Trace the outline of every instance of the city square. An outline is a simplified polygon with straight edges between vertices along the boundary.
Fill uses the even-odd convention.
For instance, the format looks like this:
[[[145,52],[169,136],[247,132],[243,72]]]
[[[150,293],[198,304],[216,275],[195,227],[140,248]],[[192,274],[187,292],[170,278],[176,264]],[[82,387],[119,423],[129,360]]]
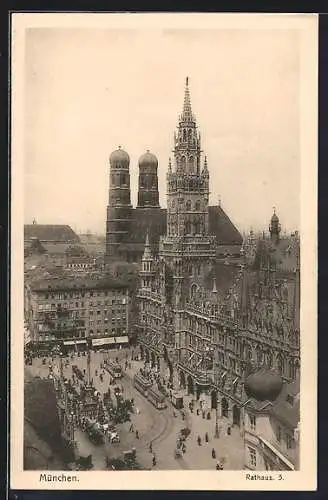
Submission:
[[[115,458],[123,457],[123,452],[136,448],[137,459],[142,468],[149,470],[163,469],[167,470],[178,469],[212,470],[216,468],[218,463],[227,469],[237,470],[243,468],[243,441],[239,428],[232,428],[229,435],[227,431],[229,424],[227,419],[222,418],[218,419],[219,437],[216,437],[215,410],[210,410],[211,419],[202,418],[202,411],[197,416],[197,406],[200,410],[200,404],[196,405],[192,414],[188,405],[193,398],[185,392],[184,397],[184,411],[178,410],[168,401],[168,408],[159,411],[142,395],[133,386],[133,376],[146,364],[141,360],[131,359],[132,350],[127,348],[105,352],[91,352],[91,377],[94,389],[103,395],[109,387],[114,388],[110,383],[111,377],[107,371],[99,368],[105,359],[119,360],[124,370],[123,378],[118,380],[118,384],[123,390],[124,398],[134,398],[134,410],[131,416],[131,421],[117,425],[120,437],[120,443],[109,443],[108,439],[101,445],[94,444],[76,422],[74,426],[74,439],[78,456],[87,456],[91,454],[93,467],[98,470],[106,470],[106,457]],[[62,364],[62,375],[67,379],[72,378],[72,364],[76,365],[82,370],[87,368],[87,357],[74,353],[68,364],[62,362],[60,356],[55,356],[43,364],[43,358],[35,358],[32,364],[27,367],[30,374],[37,377],[60,377]],[[186,451],[179,457],[175,457],[176,441],[182,428],[189,428],[191,432],[186,441]],[[154,454],[156,458],[156,465],[152,465]],[[133,432],[129,431],[132,423],[134,428]],[[201,445],[197,441],[197,437],[201,437]],[[103,381],[98,377],[103,373]],[[126,363],[130,364],[125,370]],[[138,430],[138,439],[135,437]]]

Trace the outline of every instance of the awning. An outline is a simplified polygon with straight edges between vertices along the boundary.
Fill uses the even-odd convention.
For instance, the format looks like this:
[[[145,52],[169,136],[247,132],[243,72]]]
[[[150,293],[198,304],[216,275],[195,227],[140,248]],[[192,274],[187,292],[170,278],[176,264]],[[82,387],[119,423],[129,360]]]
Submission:
[[[128,336],[123,336],[119,337],[115,337],[116,343],[128,343],[129,341]]]
[[[115,338],[113,337],[109,337],[105,338],[97,339],[92,339],[92,345],[95,346],[99,346],[111,344],[115,343]]]
[[[86,344],[86,340],[77,340],[73,341],[65,341],[64,340],[63,345],[73,345],[82,344]]]

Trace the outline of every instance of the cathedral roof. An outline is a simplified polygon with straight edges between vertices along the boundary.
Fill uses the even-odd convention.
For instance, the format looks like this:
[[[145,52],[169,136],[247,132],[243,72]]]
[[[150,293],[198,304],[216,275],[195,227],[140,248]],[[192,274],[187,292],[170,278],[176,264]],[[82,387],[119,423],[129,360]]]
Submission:
[[[141,244],[141,250],[143,253],[147,231],[149,235],[149,241],[151,246],[158,246],[160,236],[165,234],[166,230],[166,210],[158,208],[149,208],[145,209],[141,208],[135,208],[133,211],[133,221],[132,225],[133,229],[129,240],[131,248],[136,244]]]
[[[158,209],[160,208],[148,209],[137,208],[133,210],[133,231],[130,238],[130,247],[133,248],[133,245],[138,244],[143,245],[140,247],[143,251],[147,230],[149,230],[149,238],[151,246],[158,245],[160,236],[166,234],[166,209]],[[218,244],[223,245],[227,245],[227,248],[233,249],[234,245],[242,245],[242,238],[239,232],[230,220],[222,208],[217,206],[213,206],[209,208],[209,221],[210,233],[216,236]]]
[[[209,225],[210,233],[215,235],[217,239],[217,243],[221,245],[230,245],[235,244],[242,245],[242,237],[238,230],[231,221],[223,209],[219,206],[209,206]]]
[[[24,240],[30,240],[33,238],[37,238],[41,243],[48,242],[75,243],[79,243],[79,238],[69,225],[61,225],[39,224],[28,224],[24,226]]]

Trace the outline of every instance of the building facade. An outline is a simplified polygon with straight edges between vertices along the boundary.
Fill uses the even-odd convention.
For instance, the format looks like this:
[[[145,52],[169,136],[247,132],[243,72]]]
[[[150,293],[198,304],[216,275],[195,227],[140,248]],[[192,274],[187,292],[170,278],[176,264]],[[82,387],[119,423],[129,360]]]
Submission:
[[[78,346],[86,348],[88,342],[95,347],[127,344],[129,335],[129,322],[130,300],[127,284],[108,278],[98,279],[58,278],[35,281],[31,283],[25,283],[25,319],[30,335],[30,345],[39,348],[59,344],[68,348]]]
[[[244,413],[244,444],[245,468],[251,470],[284,470],[288,471],[299,470],[299,459],[300,401],[300,389],[299,376],[293,382],[284,384],[280,393],[274,402],[268,401],[264,401],[260,402],[252,399],[247,402]]]
[[[149,237],[146,237],[140,276],[140,286],[137,297],[139,310],[137,325],[138,337],[144,359],[170,378],[175,388],[185,389],[187,393],[207,399],[210,407],[217,409],[217,416],[228,419],[231,424],[243,427],[243,409],[248,397],[243,386],[249,373],[262,369],[275,372],[287,383],[294,380],[299,370],[299,239],[297,234],[282,237],[278,216],[274,212],[269,229],[269,236],[263,235],[259,238],[252,233],[246,238],[237,260],[218,255],[216,237],[211,233],[208,201],[210,178],[206,157],[201,161],[200,135],[191,109],[189,88],[187,80],[183,109],[174,138],[174,158],[169,163],[167,178],[167,199],[166,234],[161,237],[158,254],[153,252]]]

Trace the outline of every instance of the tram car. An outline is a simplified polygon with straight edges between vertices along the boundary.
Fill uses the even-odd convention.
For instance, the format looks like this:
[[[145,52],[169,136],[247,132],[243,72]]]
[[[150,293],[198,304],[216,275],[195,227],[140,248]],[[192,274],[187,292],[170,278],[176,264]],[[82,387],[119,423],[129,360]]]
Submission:
[[[118,363],[112,362],[107,362],[105,366],[105,368],[113,378],[118,379],[122,378],[123,376],[122,368]]]
[[[142,394],[146,397],[147,397],[148,391],[151,387],[152,386],[152,382],[138,374],[137,373],[134,377],[134,387]]]
[[[149,388],[147,394],[147,398],[157,409],[161,410],[166,408],[167,406],[166,402],[165,397],[158,389],[153,388]]]

